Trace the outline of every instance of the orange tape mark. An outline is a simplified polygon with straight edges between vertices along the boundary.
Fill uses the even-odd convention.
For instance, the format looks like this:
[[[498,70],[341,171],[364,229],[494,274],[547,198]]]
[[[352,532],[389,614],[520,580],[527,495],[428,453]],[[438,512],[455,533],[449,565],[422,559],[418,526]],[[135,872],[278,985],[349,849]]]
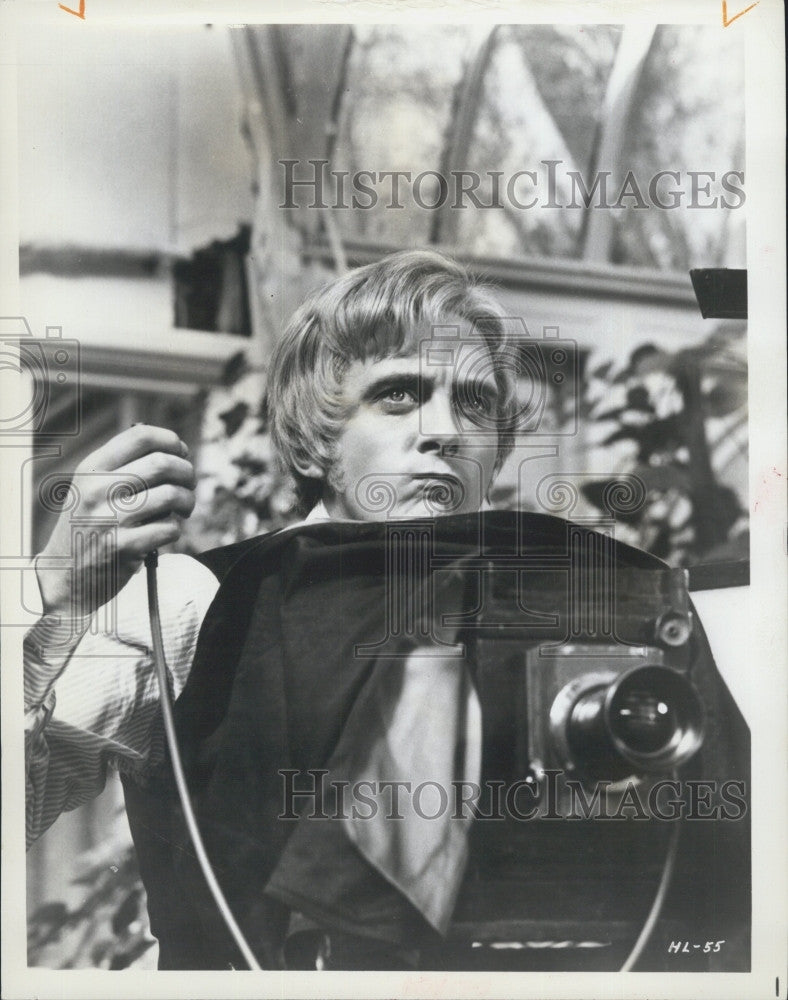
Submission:
[[[756,0],[756,2],[751,4],[743,10],[728,19],[727,12],[727,4],[726,0],[722,0],[722,23],[725,28],[759,4],[760,0]]]
[[[85,10],[86,0],[80,0],[79,10],[74,10],[62,4],[58,4],[60,9],[68,13],[76,16],[84,20],[85,18]]]

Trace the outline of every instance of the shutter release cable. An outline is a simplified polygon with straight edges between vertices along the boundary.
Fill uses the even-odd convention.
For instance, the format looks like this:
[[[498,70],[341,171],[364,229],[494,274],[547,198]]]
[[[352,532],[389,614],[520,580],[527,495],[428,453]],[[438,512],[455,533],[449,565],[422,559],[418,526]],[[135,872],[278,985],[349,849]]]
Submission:
[[[199,830],[190,798],[177,742],[168,679],[159,608],[157,580],[158,551],[154,550],[145,557],[148,605],[153,646],[154,662],[159,688],[164,727],[176,785],[188,829],[200,867],[223,920],[250,969],[259,971],[261,968],[235,919],[225,898],[209,860]]]

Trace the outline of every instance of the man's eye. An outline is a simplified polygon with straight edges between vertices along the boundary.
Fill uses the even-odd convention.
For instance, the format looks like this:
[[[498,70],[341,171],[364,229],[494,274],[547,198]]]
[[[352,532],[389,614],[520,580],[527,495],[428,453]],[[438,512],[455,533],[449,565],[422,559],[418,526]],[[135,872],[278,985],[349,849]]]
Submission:
[[[492,409],[492,403],[488,396],[484,395],[471,394],[463,402],[465,411],[471,413],[489,413]]]
[[[416,402],[416,395],[413,391],[399,387],[390,389],[382,393],[380,398],[385,402],[397,406],[409,405]]]

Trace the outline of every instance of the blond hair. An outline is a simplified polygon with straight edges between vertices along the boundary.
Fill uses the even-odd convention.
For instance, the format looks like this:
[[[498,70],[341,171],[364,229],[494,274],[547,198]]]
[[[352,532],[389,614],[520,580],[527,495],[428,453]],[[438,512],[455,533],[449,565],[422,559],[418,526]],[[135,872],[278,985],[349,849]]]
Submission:
[[[508,346],[503,312],[487,288],[475,282],[466,269],[442,253],[424,250],[399,252],[348,273],[313,293],[292,317],[274,351],[269,374],[267,399],[272,439],[285,470],[293,476],[301,507],[307,511],[322,498],[323,480],[306,476],[300,470],[314,463],[327,475],[334,461],[336,444],[347,416],[342,390],[343,375],[352,361],[409,355],[417,351],[426,327],[460,319],[470,323],[474,334],[482,336],[491,357],[499,398],[496,420],[498,435],[495,473],[513,448],[511,429],[515,405],[514,376],[510,365],[496,363]]]

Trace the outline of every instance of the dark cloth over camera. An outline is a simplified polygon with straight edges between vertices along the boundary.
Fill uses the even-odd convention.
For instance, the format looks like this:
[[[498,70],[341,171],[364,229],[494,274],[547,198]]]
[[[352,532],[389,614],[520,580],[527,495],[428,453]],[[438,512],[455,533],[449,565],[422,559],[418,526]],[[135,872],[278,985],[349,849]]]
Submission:
[[[441,936],[417,905],[363,855],[349,837],[346,824],[314,815],[332,815],[338,807],[330,783],[321,794],[309,794],[322,780],[317,771],[339,774],[337,749],[356,739],[359,705],[385,683],[387,665],[421,645],[445,641],[433,625],[446,611],[471,613],[480,596],[466,591],[457,605],[457,568],[475,559],[511,557],[533,561],[535,573],[570,564],[572,547],[600,538],[595,532],[549,516],[498,512],[401,523],[316,523],[209,552],[200,558],[222,581],[203,624],[190,677],[175,705],[176,726],[187,778],[206,849],[234,914],[263,967],[278,968],[292,913],[297,912],[320,926],[405,951],[439,943]],[[160,969],[239,969],[243,962],[218,913],[196,862],[166,758],[144,782],[123,777],[129,819],[147,893],[152,932],[160,939]],[[606,540],[615,568],[664,571],[662,562],[636,549]],[[420,598],[411,603],[412,618],[404,623],[392,609],[391,591],[429,594],[434,607]],[[561,621],[534,636],[534,642],[565,637]],[[296,816],[286,798],[286,772],[290,774],[296,810],[313,816]],[[416,545],[420,558],[404,558],[404,551]],[[697,639],[710,662],[708,647],[701,630]]]

